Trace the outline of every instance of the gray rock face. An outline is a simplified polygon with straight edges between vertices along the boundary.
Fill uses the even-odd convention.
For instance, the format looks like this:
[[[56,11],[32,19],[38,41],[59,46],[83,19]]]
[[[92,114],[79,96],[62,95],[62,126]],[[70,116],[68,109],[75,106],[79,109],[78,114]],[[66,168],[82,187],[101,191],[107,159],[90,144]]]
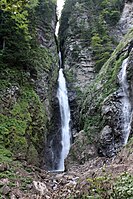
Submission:
[[[126,1],[125,4],[121,17],[116,27],[116,28],[110,30],[110,34],[119,42],[130,29],[133,28],[133,2],[131,1]]]
[[[120,146],[122,146],[122,124],[121,126],[122,120],[122,113],[121,92],[119,91],[117,92],[116,92],[107,97],[103,103],[102,110],[102,115],[103,119],[105,122],[106,126],[102,129],[100,139],[100,145],[101,145],[99,153],[102,153],[102,155],[110,157],[114,155],[116,155],[115,154]]]
[[[66,167],[69,168],[72,166],[70,165],[74,163],[83,164],[91,158],[94,158],[97,154],[96,148],[93,144],[89,144],[88,141],[87,135],[86,137],[84,130],[83,132],[83,130],[81,131],[77,134],[76,135],[74,138],[74,142],[71,147],[70,153],[66,161]]]
[[[92,52],[91,48],[86,47],[81,44],[85,41],[77,40],[76,38],[72,40],[69,38],[65,43],[66,48],[65,52],[66,50],[64,61],[64,66],[65,70],[70,72],[72,73],[74,78],[73,87],[75,88],[79,88],[81,92],[83,92],[85,88],[94,78],[95,74],[94,67],[94,63],[92,60]],[[78,55],[74,55],[74,53],[76,54]]]
[[[50,1],[47,3],[44,1],[40,1],[36,10],[37,20],[37,32],[38,40],[39,44],[43,47],[45,47],[50,50],[54,55],[56,52],[56,48],[57,48],[55,44],[55,36],[56,19],[56,4],[54,2]]]
[[[51,95],[51,90],[50,86],[52,81],[56,81],[57,77],[58,59],[57,51],[57,47],[55,39],[56,18],[56,8],[54,3],[49,2],[49,4],[45,5],[45,2],[41,1],[36,11],[36,16],[38,13],[37,22],[37,38],[41,48],[47,49],[47,53],[49,54],[51,60],[49,60],[51,63],[50,67],[46,70],[44,70],[43,65],[41,69],[40,67],[37,72],[37,78],[35,82],[36,86],[36,89],[38,94],[45,106],[47,111],[47,115],[50,122],[51,117],[51,113],[50,106],[51,106],[50,101],[48,98],[49,95]],[[52,88],[54,91],[56,88],[56,84],[55,87]],[[53,74],[55,73],[55,78],[52,77],[54,76]],[[48,64],[49,66],[49,63],[45,63]],[[49,13],[46,12],[48,11]],[[53,56],[53,60],[52,58]],[[50,93],[49,91],[50,89]]]
[[[120,87],[117,75],[118,75],[119,71],[119,62],[124,59],[124,56],[129,56],[132,48],[130,44],[131,38],[129,40],[127,39],[122,43],[123,47],[119,47],[110,60],[104,66],[101,70],[97,77],[95,71],[96,60],[94,60],[94,49],[91,48],[91,38],[93,34],[93,30],[97,27],[91,27],[92,24],[98,23],[101,28],[99,21],[100,21],[108,33],[105,37],[109,38],[109,36],[113,37],[115,41],[119,42],[124,36],[133,26],[133,14],[132,16],[133,2],[131,1],[126,1],[125,5],[120,18],[116,25],[111,25],[105,21],[101,22],[104,18],[101,19],[98,14],[93,14],[95,7],[93,11],[88,7],[87,1],[74,1],[71,8],[72,9],[71,13],[68,9],[69,14],[67,24],[67,28],[64,27],[60,33],[61,41],[61,48],[63,55],[63,62],[66,74],[66,78],[68,79],[68,85],[70,104],[72,114],[72,129],[75,134],[80,128],[78,120],[79,113],[78,109],[82,110],[81,111],[81,123],[83,123],[85,131],[90,137],[93,131],[96,134],[93,134],[96,138],[99,148],[99,154],[110,157],[114,155],[123,145],[123,97],[123,93]],[[82,97],[84,98],[81,104],[79,102]],[[112,48],[115,48],[115,44],[112,43]],[[124,42],[128,44],[124,47]],[[100,39],[103,39],[101,35],[100,34]],[[95,23],[91,23],[94,19]],[[121,10],[123,6],[121,3]],[[64,9],[64,16],[66,14]],[[132,100],[130,96],[130,103]],[[79,107],[79,103],[82,106]],[[97,133],[99,128],[99,134]],[[94,2],[92,7],[93,7],[95,3]],[[98,47],[96,50],[99,51]],[[129,67],[128,65],[127,71]],[[71,75],[72,77],[70,81]],[[128,79],[129,82],[129,76]]]
[[[66,75],[66,79],[68,84],[68,92],[71,112],[71,116],[72,120],[71,125],[73,134],[75,134],[79,129],[79,121],[78,100],[81,100],[82,94],[87,86],[89,86],[90,82],[94,80],[95,75],[94,66],[94,62],[92,58],[92,53],[93,53],[91,48],[89,45],[88,33],[90,28],[90,19],[88,11],[86,7],[85,8],[83,3],[75,2],[77,3],[72,3],[74,4],[73,9],[71,13],[68,17],[69,17],[68,22],[68,26],[65,30],[65,32],[60,32],[61,42],[61,48],[63,56],[63,62],[64,70]],[[63,24],[60,25],[63,26]]]
[[[58,165],[60,158],[60,154],[62,146],[61,143],[61,123],[60,112],[58,99],[57,99],[56,95],[57,94],[53,95],[53,100],[51,102],[51,117],[50,122],[49,133],[47,137],[47,141],[44,152],[45,161],[46,165],[45,169],[50,170],[54,170],[58,169]]]
[[[58,60],[57,47],[55,38],[56,18],[56,8],[54,3],[50,2],[46,4],[45,2],[41,1],[41,3],[38,7],[38,22],[37,31],[38,41],[41,47],[47,49],[47,53],[48,53],[50,58],[48,61],[51,63],[48,63],[49,67],[48,70],[44,70],[43,67],[38,70],[38,77],[36,81],[35,80],[36,88],[37,92],[46,110],[48,119],[48,123],[47,125],[48,131],[45,138],[46,138],[43,148],[43,154],[41,167],[47,169],[47,170],[51,170],[57,166],[58,160],[60,156],[61,147],[60,124],[60,117],[59,106],[58,101],[56,96],[57,94],[57,89],[58,67]],[[47,13],[49,17],[46,17]]]
[[[120,85],[119,84],[120,88],[115,92],[106,98],[103,103],[101,111],[104,122],[105,125],[101,132],[100,141],[100,148],[99,153],[105,156],[111,157],[112,156],[124,145],[126,144],[128,140],[132,133],[132,119],[133,121],[132,114],[132,99],[133,95],[132,84],[132,78],[130,79],[132,73],[132,69],[131,69],[133,65],[131,64],[132,56],[132,52],[129,53],[131,53],[128,59],[128,64],[126,69],[128,85],[124,88]],[[120,78],[120,72],[119,74],[119,81],[123,81]],[[129,76],[129,72],[130,70],[130,74]],[[123,90],[126,89],[128,90]]]

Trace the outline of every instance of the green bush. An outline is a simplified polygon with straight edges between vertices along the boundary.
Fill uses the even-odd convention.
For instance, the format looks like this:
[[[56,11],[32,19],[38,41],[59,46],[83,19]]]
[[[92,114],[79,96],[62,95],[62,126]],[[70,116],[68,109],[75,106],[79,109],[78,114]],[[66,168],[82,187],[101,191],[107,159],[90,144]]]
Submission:
[[[133,197],[133,175],[132,175],[128,173],[125,173],[121,175],[116,181],[113,186],[112,195],[111,193],[112,198],[117,199],[115,198],[120,199],[132,199]]]

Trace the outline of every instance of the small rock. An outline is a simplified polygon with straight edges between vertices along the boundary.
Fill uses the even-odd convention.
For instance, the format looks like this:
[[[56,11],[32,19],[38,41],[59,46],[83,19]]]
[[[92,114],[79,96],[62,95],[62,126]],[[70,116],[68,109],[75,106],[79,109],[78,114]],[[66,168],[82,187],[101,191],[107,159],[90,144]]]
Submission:
[[[46,199],[50,199],[50,196],[46,195],[46,197],[45,195]]]
[[[56,183],[52,188],[54,189],[52,190],[57,190],[58,187]]]
[[[40,193],[41,196],[45,195],[46,192],[48,192],[48,190],[45,184],[41,182],[37,181],[33,181],[33,185],[36,191]]]
[[[28,184],[27,186],[26,184],[26,188],[29,190],[32,189],[33,185],[32,187],[32,184]]]
[[[4,185],[1,189],[2,194],[6,195],[10,193],[9,192],[12,190],[6,185]]]
[[[56,177],[56,179],[58,179],[62,178],[64,174],[57,174]]]
[[[68,175],[67,178],[68,180],[72,180],[73,178],[73,176],[72,175]]]
[[[2,179],[0,180],[0,184],[5,185],[6,183],[6,185],[9,183],[9,179],[7,178]]]
[[[11,194],[10,199],[17,199],[17,197],[13,194]]]
[[[17,189],[16,189],[13,191],[14,195],[18,198],[22,198],[22,194],[20,190],[19,189],[18,187]]]
[[[6,171],[9,167],[7,164],[1,163],[0,166],[0,172]]]

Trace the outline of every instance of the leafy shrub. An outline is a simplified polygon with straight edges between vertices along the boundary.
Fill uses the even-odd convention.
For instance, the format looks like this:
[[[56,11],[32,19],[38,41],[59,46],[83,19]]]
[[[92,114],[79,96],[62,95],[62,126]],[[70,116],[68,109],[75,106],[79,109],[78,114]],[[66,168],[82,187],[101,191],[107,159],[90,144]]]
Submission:
[[[120,199],[132,199],[133,197],[133,177],[132,175],[128,173],[125,173],[121,175],[114,184],[111,196],[115,199],[115,198]]]

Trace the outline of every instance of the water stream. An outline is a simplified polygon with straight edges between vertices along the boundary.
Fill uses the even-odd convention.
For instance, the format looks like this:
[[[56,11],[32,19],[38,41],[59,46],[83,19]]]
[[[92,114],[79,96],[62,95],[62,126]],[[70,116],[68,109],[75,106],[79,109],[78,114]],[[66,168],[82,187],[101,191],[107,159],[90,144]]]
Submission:
[[[69,127],[70,121],[70,110],[69,106],[68,99],[67,91],[65,78],[63,73],[63,69],[61,67],[59,71],[58,84],[58,88],[57,95],[59,102],[61,118],[61,133],[62,141],[61,139],[62,148],[61,152],[60,159],[58,167],[58,170],[63,171],[65,170],[64,163],[64,161],[68,154],[70,149],[70,142],[71,138],[70,125]],[[61,64],[61,61],[60,62]]]
[[[119,74],[118,76],[120,85],[122,89],[123,96],[122,101],[122,108],[123,118],[122,129],[123,127],[122,138],[123,140],[122,141],[123,143],[122,144],[126,145],[130,134],[131,128],[131,116],[132,118],[131,109],[131,105],[129,99],[128,85],[127,78],[126,70],[128,65],[128,58],[127,58],[123,61],[122,65],[122,69],[121,69]]]
[[[57,96],[59,103],[60,112],[61,118],[61,146],[62,146],[57,171],[64,171],[65,169],[64,162],[69,152],[70,148],[71,133],[70,130],[70,110],[68,100],[67,89],[66,85],[66,81],[63,73],[62,62],[61,52],[59,52],[59,68],[58,85]],[[59,20],[61,16],[61,12],[63,8],[64,2],[66,0],[57,0],[57,10],[58,22],[57,22],[55,34],[58,39],[59,24]]]

